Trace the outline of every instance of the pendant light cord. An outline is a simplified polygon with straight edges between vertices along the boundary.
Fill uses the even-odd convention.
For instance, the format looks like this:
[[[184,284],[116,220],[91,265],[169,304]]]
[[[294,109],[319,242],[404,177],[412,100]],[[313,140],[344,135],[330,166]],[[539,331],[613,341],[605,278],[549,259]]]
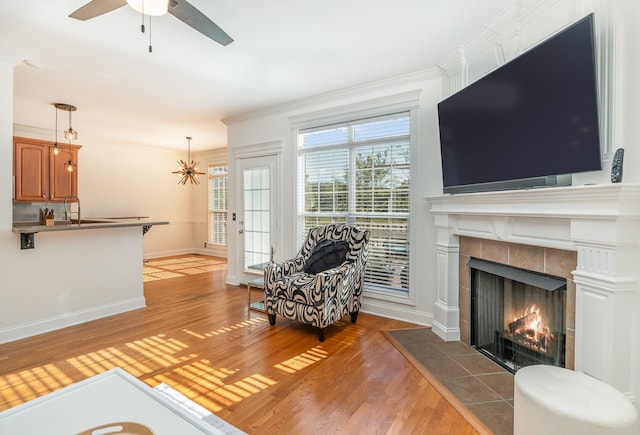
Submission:
[[[142,0],[141,15],[142,22],[141,23],[141,32],[144,33],[145,33],[144,16],[144,0]]]
[[[57,147],[58,145],[57,141],[58,131],[58,108],[54,105],[56,113],[56,120],[55,137],[55,142],[54,147]]]
[[[145,34],[145,23],[144,18],[145,20],[144,5],[146,3],[142,0],[141,3],[141,32]],[[148,49],[149,53],[152,53],[151,31],[151,16],[149,16],[148,31],[149,29],[148,35],[149,33],[149,44]]]

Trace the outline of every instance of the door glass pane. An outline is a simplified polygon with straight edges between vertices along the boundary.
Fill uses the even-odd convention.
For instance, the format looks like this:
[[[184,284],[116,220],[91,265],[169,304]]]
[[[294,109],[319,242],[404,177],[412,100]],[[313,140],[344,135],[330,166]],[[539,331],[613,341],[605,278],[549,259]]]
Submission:
[[[244,174],[244,237],[245,243],[244,268],[247,269],[253,266],[270,261],[270,224],[269,219],[271,203],[270,198],[270,172],[269,167],[262,167],[256,168],[245,169]]]

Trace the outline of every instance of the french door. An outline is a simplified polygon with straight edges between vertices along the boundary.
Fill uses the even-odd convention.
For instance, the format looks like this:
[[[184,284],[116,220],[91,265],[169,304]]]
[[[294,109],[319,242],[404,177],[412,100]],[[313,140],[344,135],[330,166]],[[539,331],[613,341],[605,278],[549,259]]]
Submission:
[[[237,243],[239,255],[238,262],[241,267],[240,282],[247,282],[261,275],[265,264],[272,260],[273,250],[273,236],[276,230],[276,223],[274,218],[275,190],[275,174],[277,162],[276,156],[263,156],[259,157],[245,158],[239,160],[238,171],[238,195],[237,202],[240,206],[238,217],[238,239]]]

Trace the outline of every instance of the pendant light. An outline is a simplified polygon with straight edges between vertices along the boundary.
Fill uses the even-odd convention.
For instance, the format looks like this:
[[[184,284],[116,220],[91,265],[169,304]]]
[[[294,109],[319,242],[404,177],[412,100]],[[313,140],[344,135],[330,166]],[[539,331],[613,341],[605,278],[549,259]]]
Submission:
[[[68,130],[65,131],[65,138],[69,140],[77,140],[77,135],[78,137],[77,131],[73,130],[72,125],[72,117],[71,113],[76,110],[75,106],[68,106],[68,107],[69,115],[69,126]]]
[[[56,103],[55,106],[57,109],[64,110],[69,112],[69,128],[65,132],[65,137],[68,141],[69,145],[71,145],[71,140],[77,140],[77,131],[73,130],[71,122],[71,112],[78,109],[74,106],[69,104],[63,103]],[[69,146],[69,160],[64,164],[65,170],[71,173],[75,171],[75,165],[72,160],[72,150]],[[56,143],[57,141],[57,125],[56,127]]]
[[[73,163],[72,158],[72,148],[69,146],[68,151],[69,151],[69,157],[68,161],[64,164],[66,171],[70,173],[75,171],[76,165]],[[69,138],[69,144],[70,145],[71,145],[71,141]]]
[[[199,175],[204,175],[206,172],[199,172],[197,166],[200,162],[194,162],[190,157],[190,143],[193,137],[185,137],[188,141],[188,156],[187,161],[179,160],[180,169],[171,173],[181,175],[181,179],[177,183],[185,185],[188,180],[192,184],[199,184],[197,177]]]

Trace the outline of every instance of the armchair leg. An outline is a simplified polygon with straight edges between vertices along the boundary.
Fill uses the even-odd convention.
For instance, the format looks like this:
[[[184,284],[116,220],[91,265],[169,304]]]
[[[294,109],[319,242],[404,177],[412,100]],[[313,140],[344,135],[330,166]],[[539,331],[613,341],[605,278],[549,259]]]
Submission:
[[[353,323],[355,323],[357,319],[359,312],[360,311],[355,311],[350,314],[352,324]]]
[[[268,316],[269,323],[271,326],[275,325],[276,319],[276,314],[267,313],[267,318]]]
[[[319,328],[318,337],[320,342],[324,342],[325,340],[325,328]]]

